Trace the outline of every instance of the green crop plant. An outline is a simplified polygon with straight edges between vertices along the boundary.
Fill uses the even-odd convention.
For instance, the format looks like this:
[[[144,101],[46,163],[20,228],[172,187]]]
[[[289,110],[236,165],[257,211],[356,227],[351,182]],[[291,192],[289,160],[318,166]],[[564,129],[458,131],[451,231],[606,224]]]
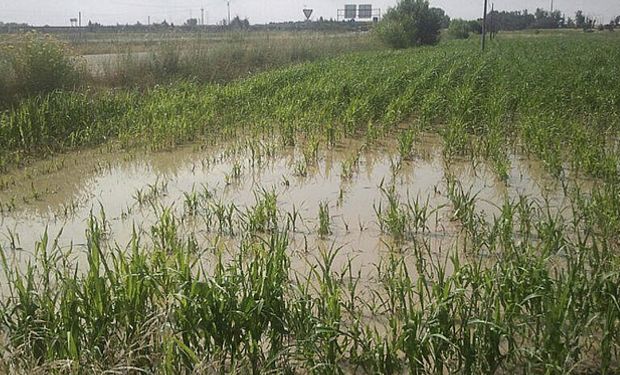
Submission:
[[[329,210],[329,206],[328,202],[319,202],[319,211],[318,215],[319,223],[318,234],[322,237],[326,237],[332,233],[331,226],[331,218]]]
[[[399,143],[399,152],[400,156],[403,160],[407,160],[411,158],[416,135],[413,130],[406,130],[401,133],[398,139]]]
[[[294,133],[310,136],[303,153],[309,162],[315,158],[318,139],[335,139],[333,134],[353,134],[366,131],[372,140],[377,126],[390,127],[414,117],[421,129],[439,132],[444,137],[444,148],[447,154],[457,156],[478,153],[491,161],[500,177],[505,180],[508,174],[510,145],[519,145],[545,162],[551,172],[559,175],[565,155],[584,155],[581,171],[608,179],[614,178],[612,145],[601,143],[600,134],[612,135],[618,117],[616,85],[618,78],[613,69],[618,53],[613,39],[574,37],[563,50],[557,38],[546,37],[534,40],[511,39],[497,46],[492,54],[479,56],[469,42],[452,41],[438,47],[411,51],[358,53],[264,73],[223,86],[213,86],[196,83],[178,82],[150,89],[141,94],[131,90],[84,93],[59,92],[27,100],[0,115],[1,148],[0,157],[5,165],[14,164],[41,152],[58,152],[101,143],[116,138],[125,146],[145,145],[158,149],[224,134],[232,135],[235,128],[271,123],[284,130],[285,143],[290,144]],[[590,124],[590,132],[563,131],[573,123],[582,121]],[[571,59],[573,52],[591,48],[602,52]],[[476,147],[478,139],[485,139],[486,147]],[[598,155],[578,151],[601,149]],[[589,77],[583,67],[593,67],[594,71]],[[523,143],[509,141],[512,137],[519,137]],[[551,74],[541,74],[547,68],[555,71]],[[594,92],[591,87],[601,87],[600,91]]]
[[[278,218],[277,195],[275,191],[271,191],[263,190],[260,194],[255,193],[255,198],[256,204],[252,207],[248,208],[244,216],[245,226],[245,230],[250,233],[274,231],[278,229]],[[296,221],[296,215],[292,220]]]

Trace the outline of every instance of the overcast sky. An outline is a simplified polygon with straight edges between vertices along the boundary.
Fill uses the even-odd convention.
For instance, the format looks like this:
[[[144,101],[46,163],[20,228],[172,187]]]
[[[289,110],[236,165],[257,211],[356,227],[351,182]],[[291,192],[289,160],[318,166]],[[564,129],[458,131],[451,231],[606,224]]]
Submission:
[[[190,17],[200,18],[200,7],[205,8],[207,22],[211,25],[226,17],[226,0],[0,0],[0,22],[25,22],[36,25],[68,25],[70,18],[77,17],[78,11],[82,11],[83,25],[91,21],[106,24],[147,22],[149,14],[152,22],[160,22],[164,20],[177,24],[181,24]],[[337,9],[343,8],[345,3],[370,3],[384,12],[387,8],[396,5],[396,0],[298,0],[231,0],[231,10],[232,16],[238,15],[243,18],[248,17],[251,23],[267,23],[271,21],[303,20],[302,8],[306,7],[314,9],[313,17],[336,18]],[[555,0],[555,7],[572,16],[577,9],[583,9],[586,14],[597,18],[605,23],[620,13],[620,0]],[[482,0],[431,0],[431,5],[443,8],[452,18],[476,19],[482,12]],[[527,9],[533,11],[538,7],[549,9],[551,0],[489,0],[495,3],[495,8],[501,10],[518,10]]]

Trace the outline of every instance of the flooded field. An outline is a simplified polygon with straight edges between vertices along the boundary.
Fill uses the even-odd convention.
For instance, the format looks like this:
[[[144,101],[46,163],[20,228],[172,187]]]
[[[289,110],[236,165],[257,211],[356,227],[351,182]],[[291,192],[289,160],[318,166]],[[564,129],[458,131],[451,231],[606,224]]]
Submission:
[[[3,178],[4,189],[0,194],[2,235],[0,245],[11,252],[16,262],[24,264],[31,260],[44,234],[60,248],[77,254],[86,247],[88,222],[95,217],[105,229],[107,246],[127,248],[136,232],[157,241],[153,231],[165,211],[177,218],[180,231],[198,242],[199,248],[232,251],[244,236],[285,228],[290,231],[296,271],[306,272],[310,260],[319,256],[320,249],[338,248],[337,269],[351,261],[356,270],[370,277],[385,254],[407,248],[407,243],[417,238],[428,241],[434,255],[446,257],[459,240],[462,227],[455,215],[455,209],[448,194],[451,185],[457,185],[462,192],[476,198],[475,210],[489,222],[500,214],[502,204],[526,197],[534,203],[559,211],[566,211],[567,201],[559,184],[546,175],[538,163],[519,156],[512,156],[512,170],[507,184],[499,180],[485,164],[462,160],[444,161],[438,136],[426,135],[418,142],[411,158],[403,159],[389,142],[371,147],[359,140],[349,140],[330,148],[321,148],[317,142],[296,148],[282,146],[273,141],[231,143],[218,146],[187,146],[171,152],[148,153],[140,152],[118,155],[105,149],[91,150],[41,162]],[[402,214],[402,223],[391,229],[391,214]],[[273,212],[265,209],[273,202]],[[482,258],[493,254],[479,253]]]
[[[0,114],[0,363],[0,373],[146,373],[479,374],[612,374],[620,370],[620,126],[617,63],[620,51],[615,38],[578,33],[575,37],[508,38],[494,41],[485,55],[471,42],[448,41],[435,47],[354,53],[248,76],[248,66],[277,66],[319,58],[291,41],[285,54],[280,43],[238,55],[238,46],[221,43],[229,51],[217,60],[240,62],[222,67],[197,58],[171,76],[175,54],[149,65],[156,74],[120,75],[118,80],[151,78],[152,88],[53,91],[24,99]],[[188,73],[217,74],[204,81],[175,81]]]

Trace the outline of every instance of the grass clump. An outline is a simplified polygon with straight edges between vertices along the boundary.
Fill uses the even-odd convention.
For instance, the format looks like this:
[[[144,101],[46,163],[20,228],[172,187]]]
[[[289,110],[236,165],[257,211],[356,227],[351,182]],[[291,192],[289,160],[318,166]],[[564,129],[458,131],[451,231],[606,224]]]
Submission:
[[[0,101],[5,105],[21,97],[35,94],[46,93],[59,89],[72,89],[81,84],[80,80],[84,75],[84,68],[80,63],[78,59],[74,57],[66,45],[51,36],[29,33],[22,36],[17,37],[9,43],[5,43],[0,50],[0,69],[2,76],[0,83],[2,87]]]

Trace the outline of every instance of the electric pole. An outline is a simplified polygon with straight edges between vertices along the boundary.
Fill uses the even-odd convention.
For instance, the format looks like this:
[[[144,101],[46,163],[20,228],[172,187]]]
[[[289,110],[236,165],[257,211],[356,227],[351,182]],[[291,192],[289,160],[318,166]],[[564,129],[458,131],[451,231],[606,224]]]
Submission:
[[[228,14],[228,25],[230,25],[231,21],[230,4],[230,0],[227,0]]]
[[[554,9],[554,0],[551,0],[551,13],[553,13]]]
[[[205,25],[204,18],[204,8],[201,8],[201,25],[203,26]]]
[[[484,10],[482,28],[482,40],[481,44],[483,53],[485,51],[486,39],[486,32],[487,14],[488,0],[484,0]]]

